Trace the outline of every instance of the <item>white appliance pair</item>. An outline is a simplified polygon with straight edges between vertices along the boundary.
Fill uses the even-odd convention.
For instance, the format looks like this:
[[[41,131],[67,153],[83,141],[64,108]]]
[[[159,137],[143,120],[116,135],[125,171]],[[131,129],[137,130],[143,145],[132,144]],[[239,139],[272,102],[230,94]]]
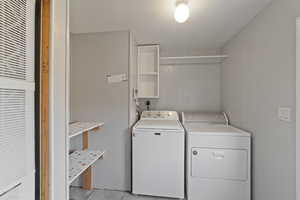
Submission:
[[[228,126],[228,121],[226,115],[211,113],[182,113],[183,123],[186,130],[186,149],[185,146],[184,130],[180,123],[176,112],[160,111],[147,111],[142,114],[142,118],[135,126],[133,130],[133,162],[132,193],[137,194],[177,198],[184,199],[184,173],[186,176],[187,200],[250,200],[251,194],[251,141],[250,134],[230,126]],[[184,151],[186,151],[186,159],[184,159]],[[186,174],[184,169],[184,164],[186,167]]]

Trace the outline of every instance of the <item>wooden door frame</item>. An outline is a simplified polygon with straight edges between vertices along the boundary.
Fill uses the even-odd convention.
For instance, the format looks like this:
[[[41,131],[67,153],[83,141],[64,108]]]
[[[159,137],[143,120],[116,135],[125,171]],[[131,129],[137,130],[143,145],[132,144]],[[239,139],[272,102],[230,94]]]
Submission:
[[[67,173],[68,167],[68,141],[67,137],[69,117],[69,68],[69,0],[41,0],[41,22],[42,20],[41,29],[41,89],[40,93],[41,105],[40,107],[41,111],[41,168],[41,199],[44,200],[69,200],[68,190],[69,190]]]
[[[50,0],[42,0],[41,11],[42,15],[41,16],[41,20],[42,24],[41,29],[41,75],[40,73],[41,79],[41,137],[40,139],[41,143],[41,200],[49,200],[49,184],[50,186],[49,177],[50,173],[49,168],[49,155],[50,157],[49,150],[49,59],[50,53],[49,49],[50,43]]]

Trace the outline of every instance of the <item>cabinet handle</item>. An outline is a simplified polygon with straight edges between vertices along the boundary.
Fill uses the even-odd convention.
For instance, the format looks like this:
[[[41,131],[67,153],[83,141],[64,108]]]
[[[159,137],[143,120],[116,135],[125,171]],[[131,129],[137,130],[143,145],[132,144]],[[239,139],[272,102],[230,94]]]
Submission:
[[[7,194],[14,190],[20,186],[21,186],[21,183],[20,183],[16,185],[4,192],[0,194],[0,197],[2,197]]]
[[[154,135],[159,136],[162,134],[160,133],[154,133]]]

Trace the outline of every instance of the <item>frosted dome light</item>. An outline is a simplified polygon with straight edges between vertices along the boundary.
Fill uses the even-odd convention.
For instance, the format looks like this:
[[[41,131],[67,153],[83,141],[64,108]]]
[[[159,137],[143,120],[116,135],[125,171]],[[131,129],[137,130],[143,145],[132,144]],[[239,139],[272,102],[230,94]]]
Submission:
[[[188,4],[183,2],[178,4],[177,4],[175,9],[174,16],[175,20],[179,23],[183,23],[186,22],[189,17],[190,14],[188,5],[186,5]]]

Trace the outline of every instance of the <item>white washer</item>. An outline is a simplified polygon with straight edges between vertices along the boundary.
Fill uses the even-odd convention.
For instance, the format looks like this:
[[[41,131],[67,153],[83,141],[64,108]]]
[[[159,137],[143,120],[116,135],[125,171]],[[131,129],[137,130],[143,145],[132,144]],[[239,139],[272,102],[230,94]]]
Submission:
[[[179,120],[177,112],[167,111],[146,111],[142,113],[142,117],[133,128],[132,137],[132,192],[136,194],[165,197],[177,198],[184,199],[184,162],[185,146],[184,148],[185,140],[184,129]]]
[[[228,125],[228,121],[225,115],[213,113],[183,113],[183,124],[186,130],[187,136],[187,174],[186,172],[187,200],[194,200],[251,200],[251,137],[249,133]]]

